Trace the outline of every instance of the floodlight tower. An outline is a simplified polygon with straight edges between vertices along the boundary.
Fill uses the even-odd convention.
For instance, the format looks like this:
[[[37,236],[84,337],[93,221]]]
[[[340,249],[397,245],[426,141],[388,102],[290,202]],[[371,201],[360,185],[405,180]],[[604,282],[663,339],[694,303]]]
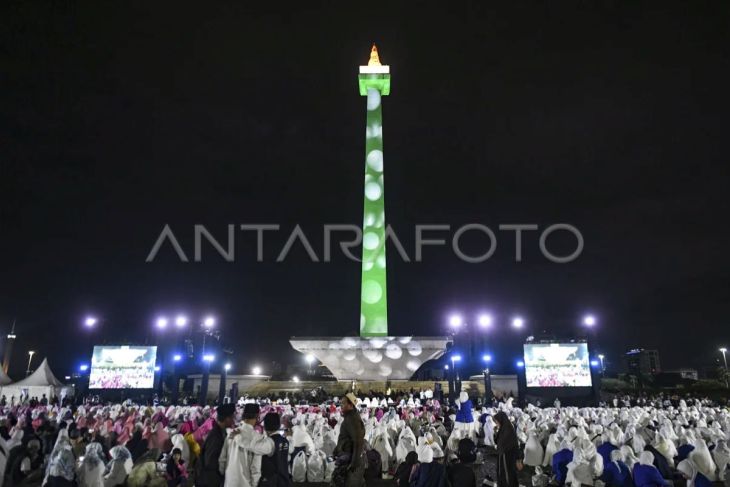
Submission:
[[[364,204],[362,252],[361,298],[360,333],[361,337],[387,336],[387,299],[384,194],[382,120],[381,98],[390,94],[390,75],[389,66],[381,64],[376,46],[373,43],[368,64],[359,68],[359,95],[367,97],[367,110],[365,152]]]

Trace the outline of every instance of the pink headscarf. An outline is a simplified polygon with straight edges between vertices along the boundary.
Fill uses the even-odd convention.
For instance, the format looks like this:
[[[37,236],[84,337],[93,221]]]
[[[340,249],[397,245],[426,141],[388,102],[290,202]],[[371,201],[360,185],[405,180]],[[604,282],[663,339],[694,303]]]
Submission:
[[[213,417],[209,417],[193,434],[195,441],[202,445],[209,432],[212,430],[214,419]]]
[[[156,424],[152,433],[149,438],[148,442],[149,448],[158,448],[163,451],[168,451],[168,442],[170,442],[170,438],[164,425],[161,422]]]

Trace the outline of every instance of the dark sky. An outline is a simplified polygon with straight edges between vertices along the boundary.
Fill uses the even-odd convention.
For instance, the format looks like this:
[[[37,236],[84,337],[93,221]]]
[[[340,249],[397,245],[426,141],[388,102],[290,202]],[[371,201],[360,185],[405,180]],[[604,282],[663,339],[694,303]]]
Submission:
[[[29,348],[39,350],[61,377],[88,355],[80,319],[90,311],[105,319],[94,340],[143,342],[157,313],[217,314],[226,343],[237,352],[236,365],[297,358],[285,339],[291,335],[347,335],[357,331],[359,312],[359,265],[339,257],[331,264],[311,264],[300,247],[285,263],[273,263],[293,226],[300,224],[320,250],[323,223],[361,223],[365,101],[357,92],[357,65],[365,63],[373,40],[392,72],[392,93],[383,101],[387,218],[412,251],[414,225],[483,223],[495,230],[502,223],[571,223],[582,231],[586,247],[578,260],[560,266],[540,256],[535,232],[525,236],[525,261],[514,262],[514,236],[499,231],[497,252],[485,264],[460,263],[449,249],[426,249],[423,263],[405,263],[389,248],[389,314],[391,334],[443,334],[446,314],[455,309],[470,315],[489,308],[499,317],[491,348],[496,357],[517,357],[516,343],[505,321],[515,312],[527,318],[529,331],[569,329],[586,310],[599,316],[598,342],[612,361],[631,346],[658,347],[665,367],[713,363],[718,345],[730,343],[729,171],[730,139],[730,4],[723,2],[520,2],[305,2],[285,7],[276,2],[233,2],[161,5],[156,2],[55,2],[4,2],[0,16],[0,334],[17,318],[19,335],[10,376],[22,376]],[[237,232],[236,263],[227,263],[206,246],[202,263],[181,263],[167,246],[154,264],[144,261],[163,226],[169,223],[191,256],[193,224],[202,224],[223,240],[227,224],[279,223],[283,230],[266,241],[266,263],[256,263],[254,235]]]

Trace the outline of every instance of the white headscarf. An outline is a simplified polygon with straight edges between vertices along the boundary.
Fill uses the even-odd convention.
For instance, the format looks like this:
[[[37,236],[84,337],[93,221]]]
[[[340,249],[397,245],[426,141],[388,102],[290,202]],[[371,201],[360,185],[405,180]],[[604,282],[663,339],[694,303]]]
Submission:
[[[610,459],[612,463],[614,463],[620,471],[620,467],[619,462],[623,462],[624,460],[624,456],[621,450],[617,449],[610,452]]]
[[[418,461],[421,463],[432,463],[434,456],[433,450],[429,444],[421,443],[416,450],[418,457]]]
[[[638,459],[639,464],[644,465],[648,465],[653,466],[654,460],[655,458],[652,452],[648,451],[642,451],[640,455],[639,456],[639,461]]]
[[[695,464],[689,458],[681,461],[677,466],[677,470],[681,472],[687,479],[687,487],[693,487],[695,483],[695,479],[697,474],[697,469]]]
[[[726,473],[728,466],[730,462],[730,449],[727,444],[726,440],[719,440],[717,443],[715,448],[712,453],[715,462],[718,468],[718,481],[726,481]]]
[[[717,479],[715,473],[717,468],[714,462],[704,439],[698,439],[695,443],[695,449],[691,452],[689,456],[697,467],[697,470],[711,481],[715,481]]]

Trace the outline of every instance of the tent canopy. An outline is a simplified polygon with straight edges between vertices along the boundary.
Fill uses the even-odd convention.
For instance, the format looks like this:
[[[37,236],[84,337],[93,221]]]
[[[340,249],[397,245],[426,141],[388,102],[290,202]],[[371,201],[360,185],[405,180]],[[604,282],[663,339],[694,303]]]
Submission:
[[[38,368],[29,376],[17,382],[12,384],[12,386],[21,387],[61,387],[63,385],[55,376],[51,370],[46,359],[45,358]]]

